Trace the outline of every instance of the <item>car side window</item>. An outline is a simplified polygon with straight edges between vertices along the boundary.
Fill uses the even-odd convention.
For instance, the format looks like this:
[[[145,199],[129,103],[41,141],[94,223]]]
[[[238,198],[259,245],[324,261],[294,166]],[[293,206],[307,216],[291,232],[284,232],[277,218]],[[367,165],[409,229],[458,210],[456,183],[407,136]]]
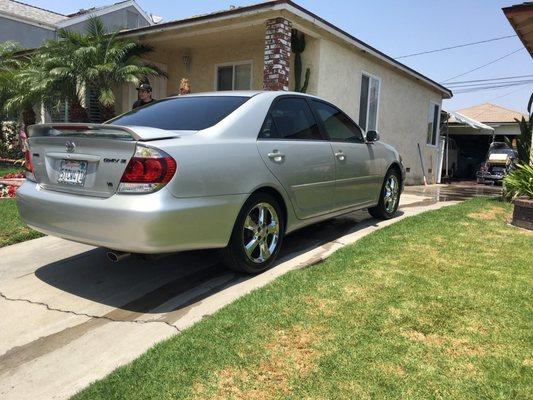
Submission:
[[[362,131],[348,116],[338,109],[328,104],[318,101],[312,100],[311,102],[314,109],[329,136],[331,141],[354,142],[359,143],[363,143],[364,139]]]
[[[317,123],[309,106],[305,100],[301,98],[283,98],[276,101],[271,110],[270,115],[274,123],[278,135],[277,137],[281,139],[314,140],[323,140]],[[268,116],[263,126],[262,133],[268,120]]]
[[[261,129],[259,136],[259,138],[270,139],[275,138],[279,138],[280,136],[272,117],[270,113],[269,113],[266,118]]]

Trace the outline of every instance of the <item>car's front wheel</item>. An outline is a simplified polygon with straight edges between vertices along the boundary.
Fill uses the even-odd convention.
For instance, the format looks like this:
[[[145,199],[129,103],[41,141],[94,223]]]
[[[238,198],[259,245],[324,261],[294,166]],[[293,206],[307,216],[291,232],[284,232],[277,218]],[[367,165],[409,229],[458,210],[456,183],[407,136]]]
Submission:
[[[223,251],[224,262],[231,269],[252,274],[263,272],[271,266],[278,254],[283,240],[285,227],[280,205],[272,195],[260,192],[253,195],[246,201],[237,218],[229,244]]]
[[[397,211],[399,203],[401,186],[399,173],[395,169],[390,169],[386,174],[380,195],[379,202],[376,206],[368,209],[369,213],[374,217],[380,219],[389,219],[393,218]]]

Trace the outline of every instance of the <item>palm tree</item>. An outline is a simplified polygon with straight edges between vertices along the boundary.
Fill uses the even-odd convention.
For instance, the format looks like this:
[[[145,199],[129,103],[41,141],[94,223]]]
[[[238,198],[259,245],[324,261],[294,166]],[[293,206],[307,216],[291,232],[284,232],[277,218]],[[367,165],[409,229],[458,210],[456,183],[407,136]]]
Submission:
[[[34,123],[33,106],[43,104],[49,109],[67,101],[70,122],[88,122],[87,110],[83,107],[86,90],[90,90],[97,94],[102,122],[115,115],[115,90],[125,83],[138,84],[140,80],[150,77],[167,76],[157,66],[142,61],[142,57],[153,51],[152,47],[129,40],[118,38],[118,31],[108,32],[99,18],[90,18],[86,34],[64,30],[58,31],[58,40],[50,40],[34,53],[13,58],[16,48],[13,44],[0,46],[0,89],[0,101],[4,100],[0,108],[12,112],[23,112],[28,123]]]
[[[20,114],[26,126],[35,123],[35,116],[34,107],[44,104],[49,108],[58,106],[67,99],[74,105],[69,108],[71,121],[87,121],[87,114],[79,102],[79,97],[72,77],[62,75],[61,63],[65,60],[59,61],[60,47],[56,41],[49,41],[38,51],[24,54],[19,52],[19,48],[11,44],[3,44],[0,48],[0,92],[1,110],[10,114]]]
[[[36,100],[39,96],[35,95],[36,91],[33,85],[27,85],[20,79],[22,70],[23,72],[31,63],[31,57],[19,53],[21,50],[15,42],[5,42],[0,44],[0,112],[15,115],[23,121],[25,125],[35,124],[35,113],[33,109]]]
[[[533,97],[533,93],[532,93],[529,100],[527,108],[528,112],[528,120],[523,116],[521,120],[515,119],[518,123],[520,128],[520,134],[517,138],[517,144],[518,158],[522,164],[527,165],[528,163],[533,166]]]
[[[60,30],[58,34],[58,40],[51,40],[46,42],[38,51],[39,66],[40,72],[44,75],[41,81],[41,86],[46,86],[48,92],[53,99],[53,103],[57,106],[61,103],[68,105],[69,120],[73,122],[86,122],[89,120],[87,111],[83,105],[84,84],[82,76],[86,66],[83,54],[83,49],[88,45],[86,35],[77,32],[73,32],[65,30]]]
[[[14,58],[14,55],[19,49],[15,42],[8,41],[6,42],[0,43],[0,114],[7,112],[5,108],[5,104],[12,95],[12,88],[15,72],[19,67],[20,61]]]
[[[86,33],[82,34],[65,30],[59,31],[59,41],[49,44],[45,49],[48,57],[47,70],[60,81],[65,80],[70,83],[69,93],[81,103],[83,89],[88,89],[97,94],[102,122],[115,115],[115,90],[125,83],[138,84],[140,80],[149,77],[166,76],[166,74],[153,64],[142,62],[142,57],[153,51],[152,47],[147,45],[128,40],[118,38],[118,31],[108,32],[100,19],[96,17],[89,19]]]
[[[2,105],[8,95],[8,91],[9,85],[14,67],[15,62],[12,55],[16,52],[17,47],[16,43],[12,42],[4,42],[0,44],[0,101]]]

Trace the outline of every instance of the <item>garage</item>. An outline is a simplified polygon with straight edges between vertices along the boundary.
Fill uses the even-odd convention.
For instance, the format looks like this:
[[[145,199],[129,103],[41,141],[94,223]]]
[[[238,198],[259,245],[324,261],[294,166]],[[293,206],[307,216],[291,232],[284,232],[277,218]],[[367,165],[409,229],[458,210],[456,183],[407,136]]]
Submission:
[[[445,139],[444,153],[442,165],[442,177],[463,180],[474,180],[476,171],[485,159],[491,142],[505,142],[512,143],[514,138],[521,133],[516,119],[520,120],[524,116],[519,112],[489,103],[479,105],[452,112],[444,112],[443,119],[444,123],[441,131]]]

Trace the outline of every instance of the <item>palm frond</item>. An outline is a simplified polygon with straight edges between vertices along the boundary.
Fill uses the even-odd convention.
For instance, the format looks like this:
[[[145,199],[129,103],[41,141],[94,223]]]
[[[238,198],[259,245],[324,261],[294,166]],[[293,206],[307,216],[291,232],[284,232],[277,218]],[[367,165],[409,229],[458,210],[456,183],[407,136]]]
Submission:
[[[94,16],[89,18],[87,22],[87,27],[86,32],[90,39],[96,40],[100,40],[108,33],[106,28],[104,24],[100,18]]]
[[[114,105],[115,101],[115,96],[113,90],[108,88],[109,89],[104,89],[100,90],[98,99],[100,103],[101,104],[106,107]]]
[[[504,179],[504,195],[509,200],[513,200],[519,197],[525,196],[533,200],[533,166],[526,164],[518,164],[514,170]]]
[[[17,65],[8,65],[6,55],[16,47],[4,43],[0,48],[0,88],[4,86],[2,82],[16,81],[9,93],[0,91],[0,99],[9,98],[6,107],[14,108],[43,102],[50,105],[57,105],[66,98],[77,104],[82,103],[83,87],[90,87],[98,93],[98,102],[105,107],[112,108],[116,99],[112,88],[116,88],[125,83],[136,83],[147,77],[164,77],[168,75],[155,65],[143,62],[142,57],[153,51],[153,46],[117,37],[118,30],[109,33],[102,21],[96,17],[91,17],[88,22],[86,32],[81,33],[64,29],[58,30],[58,40],[47,41],[31,58],[18,61]]]

